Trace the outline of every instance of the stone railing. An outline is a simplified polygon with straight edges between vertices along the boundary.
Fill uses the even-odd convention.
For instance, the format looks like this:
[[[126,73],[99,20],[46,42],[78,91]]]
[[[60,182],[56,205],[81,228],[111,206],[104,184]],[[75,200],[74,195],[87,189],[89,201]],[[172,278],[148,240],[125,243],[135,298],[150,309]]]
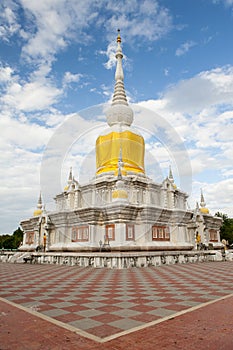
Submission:
[[[139,267],[157,266],[169,264],[195,263],[200,262],[232,260],[233,258],[233,253],[229,251],[228,253],[224,255],[219,251],[214,250],[208,251],[198,251],[161,251],[153,252],[149,251],[133,252],[104,252],[82,253],[60,252],[33,252],[15,253],[3,251],[2,253],[0,250],[0,262],[25,263],[46,264],[65,265],[83,267],[106,268],[116,268],[120,269],[124,268]]]

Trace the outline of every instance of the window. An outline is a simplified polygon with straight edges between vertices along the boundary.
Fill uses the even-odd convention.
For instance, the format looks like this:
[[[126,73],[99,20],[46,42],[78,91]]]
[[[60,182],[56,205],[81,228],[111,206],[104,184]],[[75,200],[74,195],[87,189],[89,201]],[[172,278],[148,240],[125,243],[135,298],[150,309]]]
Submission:
[[[34,232],[27,232],[26,235],[26,244],[29,244],[30,245],[34,243]]]
[[[217,231],[213,229],[212,229],[208,231],[210,232],[209,233],[210,241],[214,242],[218,242],[218,238]]]
[[[158,239],[158,231],[156,226],[152,226],[152,240],[154,240]]]
[[[165,227],[165,238],[166,240],[170,240],[170,232],[169,227]]]
[[[152,240],[163,241],[169,241],[170,239],[170,232],[169,227],[165,226],[158,226],[154,225],[153,227],[152,225]]]
[[[126,240],[134,240],[135,238],[134,225],[132,224],[126,224]]]
[[[164,228],[160,227],[157,228],[158,232],[158,237],[159,239],[163,239],[164,237]]]
[[[89,241],[89,227],[87,226],[77,226],[72,228],[72,236],[71,241],[74,242],[78,242]]]
[[[106,225],[106,226],[105,233],[106,231],[105,238],[107,240],[115,240],[115,225],[113,224],[108,224],[110,225]]]

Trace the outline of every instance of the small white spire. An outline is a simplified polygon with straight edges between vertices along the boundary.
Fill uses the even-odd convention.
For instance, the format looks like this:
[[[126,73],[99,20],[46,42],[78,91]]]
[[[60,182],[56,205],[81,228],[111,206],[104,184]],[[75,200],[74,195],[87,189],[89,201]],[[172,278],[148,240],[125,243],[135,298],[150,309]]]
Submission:
[[[73,181],[72,167],[70,167],[70,169],[68,179],[67,184],[64,188],[64,192],[67,192],[69,189]]]
[[[38,199],[37,208],[34,212],[33,215],[35,216],[39,216],[43,213],[42,206],[43,208],[42,200],[41,191]]]
[[[120,148],[120,152],[118,160],[118,173],[117,180],[122,180],[122,171],[121,171],[123,166],[124,166],[123,160],[122,157],[122,148]]]
[[[42,198],[41,191],[38,199],[38,201],[37,208],[40,209],[42,209],[42,205],[43,207],[42,202]]]
[[[200,211],[204,214],[209,214],[209,210],[206,206],[206,204],[203,193],[202,188],[201,190],[201,195],[200,204],[201,208]]]
[[[201,207],[205,207],[206,205],[204,198],[203,192],[201,188],[201,196],[200,205]]]
[[[68,184],[71,184],[73,179],[72,168],[71,166],[70,168],[69,176],[68,180]]]
[[[173,173],[172,172],[171,165],[169,165],[169,176],[168,177],[171,182],[174,183]]]

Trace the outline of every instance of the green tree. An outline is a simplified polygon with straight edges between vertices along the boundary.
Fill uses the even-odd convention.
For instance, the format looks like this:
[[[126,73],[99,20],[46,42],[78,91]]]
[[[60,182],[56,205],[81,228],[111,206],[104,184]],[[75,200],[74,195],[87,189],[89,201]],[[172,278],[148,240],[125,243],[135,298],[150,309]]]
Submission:
[[[19,226],[18,229],[14,231],[12,235],[8,234],[1,235],[0,238],[0,248],[3,249],[17,249],[22,241],[23,239],[23,231],[22,231]]]
[[[217,212],[214,216],[221,217],[223,221],[220,230],[220,236],[221,240],[224,239],[227,241],[228,241],[229,245],[233,244],[233,218],[228,218],[227,214],[222,214],[224,213]]]

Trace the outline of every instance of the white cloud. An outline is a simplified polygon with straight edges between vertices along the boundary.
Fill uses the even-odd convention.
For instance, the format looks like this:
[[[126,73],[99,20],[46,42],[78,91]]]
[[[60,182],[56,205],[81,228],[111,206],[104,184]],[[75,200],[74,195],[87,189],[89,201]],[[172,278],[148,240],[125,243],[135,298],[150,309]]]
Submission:
[[[138,37],[151,41],[157,40],[170,31],[172,27],[172,17],[167,8],[160,6],[158,1],[150,0],[146,0],[142,1],[133,1],[129,3],[128,1],[122,1],[116,5],[113,1],[110,1],[107,8],[115,11],[114,13],[106,23],[105,27],[110,29],[112,33],[116,28],[121,28],[124,32],[124,37],[126,37],[128,42],[132,41],[135,42]]]
[[[4,67],[1,66],[0,69],[0,82],[5,83],[9,82],[14,72],[12,68],[8,66]]]
[[[90,0],[81,0],[78,2],[74,0],[69,1],[69,6],[67,6],[67,2],[64,0],[54,2],[53,0],[42,0],[40,1],[22,0],[22,4],[29,18],[35,22],[35,29],[24,48],[23,47],[23,52],[26,57],[50,60],[53,60],[53,56],[60,50],[63,50],[67,45],[71,38],[76,41],[83,42],[89,38],[83,31],[84,28],[88,27],[90,21],[93,21],[97,14],[94,9],[93,2]]]
[[[9,113],[1,113],[0,124],[1,135],[0,146],[0,165],[2,170],[0,174],[1,210],[0,221],[1,223],[0,232],[13,232],[21,220],[32,216],[34,209],[36,208],[37,200],[40,190],[47,186],[47,191],[43,192],[45,199],[45,204],[50,204],[54,196],[62,189],[61,178],[61,173],[66,160],[72,147],[72,143],[81,135],[81,144],[79,141],[79,151],[86,152],[90,150],[90,138],[83,139],[82,132],[84,133],[92,128],[93,121],[89,121],[82,117],[76,114],[68,115],[62,115],[54,110],[53,113],[40,116],[40,123],[44,119],[47,123],[56,124],[55,128],[30,123],[22,114],[20,119],[15,118]],[[44,178],[47,174],[49,178],[49,184],[44,184]],[[57,191],[49,190],[58,184]],[[95,129],[91,132],[96,135]],[[68,167],[73,164],[69,162]],[[57,125],[59,121],[61,125]]]
[[[35,124],[30,124],[26,121],[24,122],[16,119],[11,116],[2,113],[0,120],[0,128],[1,132],[0,149],[1,156],[0,161],[1,170],[0,177],[1,209],[1,216],[0,220],[1,224],[0,232],[13,232],[16,228],[22,218],[27,215],[31,216],[37,200],[35,197],[39,194],[41,152],[45,146],[52,134],[52,130]]]
[[[215,4],[222,3],[227,7],[229,7],[233,5],[233,0],[213,0],[214,5]]]
[[[14,17],[14,22],[18,29],[21,36],[26,41],[22,49],[23,57],[31,60],[35,63],[36,59],[40,62],[52,62],[58,52],[66,47],[71,39],[77,41],[84,43],[93,39],[88,36],[84,30],[95,21],[95,24],[100,26],[104,23],[107,33],[115,33],[117,22],[122,29],[125,29],[125,36],[129,42],[138,37],[142,37],[147,40],[156,40],[165,34],[171,29],[172,23],[171,16],[166,8],[160,7],[156,1],[131,1],[130,4],[126,1],[121,1],[120,6],[113,1],[107,1],[103,0],[95,3],[90,0],[80,1],[71,0],[68,7],[65,0],[58,2],[45,0],[37,1],[22,0],[22,4],[26,20],[25,28],[18,28],[17,19],[17,6],[14,7],[14,12],[9,6],[6,11],[12,14],[4,16],[9,19]],[[107,68],[111,67],[115,59],[111,47],[109,46],[107,54],[109,58]],[[110,11],[107,22],[102,15],[103,9]],[[127,20],[129,15],[133,17],[132,21]],[[119,14],[119,8],[124,15]],[[138,17],[138,11],[142,14]]]
[[[1,67],[0,72],[0,80],[6,84],[2,87],[2,91],[0,100],[3,106],[7,106],[16,110],[21,111],[34,111],[46,109],[55,103],[56,103],[62,92],[62,90],[58,89],[53,83],[51,79],[44,77],[50,72],[50,67],[43,65],[38,68],[38,70],[32,73],[29,77],[29,81],[21,80],[19,75],[15,74],[13,69],[9,66],[5,67]]]
[[[183,113],[187,113],[191,114],[199,112],[208,107],[223,104],[233,105],[233,66],[228,66],[221,67],[208,71],[204,71],[190,79],[180,81],[179,83],[168,88],[163,97],[167,103],[167,107],[171,110],[178,110]]]
[[[112,69],[114,66],[115,68],[116,60],[115,56],[116,52],[116,45],[115,41],[109,44],[106,51],[101,51],[98,53],[105,54],[108,58],[108,60],[104,65],[106,69]]]
[[[42,110],[47,108],[51,105],[57,102],[57,98],[61,93],[61,91],[48,83],[46,85],[39,82],[30,82],[23,85],[16,83],[12,84],[9,88],[7,93],[4,97],[4,102],[9,105],[13,106],[20,110],[27,111],[31,111]]]
[[[1,22],[0,29],[0,38],[1,38],[5,41],[9,42],[9,39],[16,33],[20,30],[20,26],[17,22],[17,17],[16,13],[18,6],[14,1],[8,0],[2,0],[0,7],[0,24]]]
[[[150,41],[155,41],[168,33],[172,27],[172,17],[168,9],[160,5],[159,2],[154,0],[133,1],[122,0],[117,3],[113,0],[101,0],[97,2],[90,0],[70,0],[68,7],[66,0],[55,1],[53,0],[22,0],[21,5],[24,12],[25,21],[22,28],[18,22],[18,7],[12,0],[4,1],[2,16],[4,24],[0,28],[0,32],[6,39],[16,32],[26,41],[22,48],[23,57],[31,62],[36,60],[46,62],[52,62],[58,52],[65,49],[71,40],[82,43],[90,42],[93,38],[87,34],[86,29],[91,26],[104,27],[109,38],[115,37],[116,28],[120,27],[124,32],[124,36],[128,42],[134,42],[139,38]]]
[[[52,134],[52,130],[41,126],[37,124],[30,124],[27,122],[23,122],[16,119],[11,116],[2,114],[0,120],[0,127],[2,135],[2,141],[6,145],[10,145],[20,148],[18,149],[23,149],[34,150],[34,153],[39,147],[39,149],[43,147],[49,139]]]
[[[65,72],[63,80],[63,82],[66,86],[66,84],[75,83],[79,82],[83,75],[81,74],[74,74],[70,72]]]
[[[177,56],[181,56],[187,53],[190,49],[191,48],[196,45],[196,43],[192,41],[188,41],[184,43],[176,50],[175,55]]]

